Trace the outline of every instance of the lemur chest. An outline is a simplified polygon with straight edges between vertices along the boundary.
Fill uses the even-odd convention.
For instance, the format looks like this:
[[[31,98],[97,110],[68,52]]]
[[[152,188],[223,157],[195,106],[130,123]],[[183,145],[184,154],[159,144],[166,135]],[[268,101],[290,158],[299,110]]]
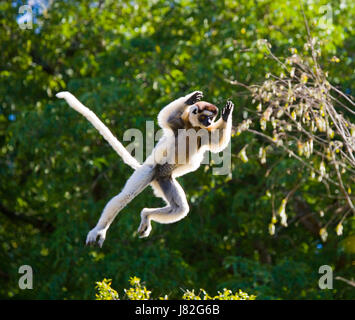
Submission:
[[[187,130],[180,130],[174,133],[174,161],[178,166],[200,162],[202,157],[205,150],[207,150],[210,143],[210,133],[208,130],[199,128],[190,128]]]
[[[174,134],[167,137],[159,142],[155,150],[154,156],[156,164],[155,171],[155,178],[159,179],[162,178],[168,178],[172,176],[180,176],[180,172],[183,173],[194,171],[200,164],[203,159],[203,155],[206,148],[205,148],[208,144],[209,135],[207,131],[202,133],[197,130],[191,128],[188,130],[183,130],[175,131]]]

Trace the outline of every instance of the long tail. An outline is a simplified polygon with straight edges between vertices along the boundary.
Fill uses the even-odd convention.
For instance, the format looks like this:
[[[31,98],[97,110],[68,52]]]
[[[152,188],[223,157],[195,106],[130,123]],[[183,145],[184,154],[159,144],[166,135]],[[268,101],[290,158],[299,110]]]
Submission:
[[[141,166],[139,162],[133,157],[117,139],[111,132],[93,112],[85,106],[73,95],[67,91],[56,93],[56,97],[60,98],[65,99],[69,106],[76,110],[78,112],[82,114],[100,133],[107,141],[117,153],[123,160],[126,164],[135,169],[139,168]]]

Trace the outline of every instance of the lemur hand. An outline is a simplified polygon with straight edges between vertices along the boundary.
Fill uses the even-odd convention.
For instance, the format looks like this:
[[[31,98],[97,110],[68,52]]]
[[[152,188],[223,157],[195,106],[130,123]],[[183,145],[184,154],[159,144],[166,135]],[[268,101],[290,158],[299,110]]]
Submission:
[[[227,121],[229,117],[229,115],[233,112],[234,104],[229,100],[228,100],[225,107],[223,108],[222,113],[222,119],[225,121]]]
[[[185,102],[186,105],[192,105],[201,100],[203,96],[203,93],[200,91],[195,91]]]

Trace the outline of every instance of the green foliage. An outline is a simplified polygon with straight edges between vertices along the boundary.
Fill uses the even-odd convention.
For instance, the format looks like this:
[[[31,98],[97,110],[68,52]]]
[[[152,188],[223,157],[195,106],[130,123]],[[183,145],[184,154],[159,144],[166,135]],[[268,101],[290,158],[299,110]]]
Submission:
[[[266,163],[261,163],[257,153],[266,141],[246,131],[232,139],[232,176],[212,176],[212,166],[207,165],[179,180],[187,194],[191,210],[186,219],[171,225],[154,224],[150,238],[139,240],[136,234],[142,208],[163,205],[148,188],[122,211],[110,228],[103,249],[84,247],[86,233],[93,227],[107,201],[119,192],[131,172],[87,121],[54,96],[57,91],[69,90],[94,111],[121,140],[126,129],[137,128],[144,133],[146,120],[155,120],[160,108],[175,98],[197,89],[204,92],[205,99],[221,107],[228,97],[235,103],[234,126],[243,122],[245,113],[251,114],[252,98],[243,88],[231,84],[232,79],[248,85],[263,83],[266,73],[281,74],[280,65],[263,54],[268,51],[260,47],[260,39],[267,39],[272,46],[272,52],[283,61],[292,48],[302,52],[307,36],[299,0],[182,1],[97,1],[99,2],[75,1],[54,1],[44,12],[38,4],[33,8],[34,18],[33,30],[20,30],[18,23],[20,1],[0,1],[0,94],[2,98],[0,105],[0,297],[4,299],[92,299],[96,295],[92,284],[99,279],[111,279],[117,288],[123,288],[132,273],[149,282],[149,289],[158,297],[181,298],[180,287],[225,293],[222,288],[253,293],[260,299],[355,299],[354,289],[346,283],[334,280],[334,290],[320,290],[318,268],[325,264],[332,266],[335,275],[351,280],[354,268],[355,218],[350,213],[344,221],[342,236],[336,234],[337,218],[339,193],[329,195],[327,186],[306,178],[299,170],[300,163],[281,150],[268,154]],[[344,92],[354,94],[355,2],[350,0],[338,1],[315,0],[303,7],[312,36],[322,40],[322,55],[319,59],[320,67],[329,73],[328,81]],[[302,177],[303,182],[288,200],[286,207],[288,228],[277,225],[273,237],[268,233],[271,216]],[[34,272],[33,290],[19,290],[18,285],[18,268],[25,264],[32,265]],[[323,243],[319,235],[320,228],[328,222],[328,240]],[[353,177],[349,175],[349,186],[354,197],[355,187]],[[331,19],[324,19],[327,4],[331,9]],[[104,292],[111,283],[106,280],[100,287]],[[101,298],[117,298],[114,291]],[[242,161],[244,145],[248,161]]]
[[[181,298],[184,300],[254,300],[256,297],[252,295],[250,296],[246,293],[240,290],[233,294],[231,290],[224,288],[222,292],[218,292],[218,295],[213,297],[208,294],[204,289],[200,289],[200,292],[197,296],[194,291],[186,290]],[[131,277],[129,281],[131,286],[129,289],[124,289],[125,294],[124,298],[128,300],[149,300],[151,297],[151,291],[148,291],[145,286],[142,286],[139,278],[134,276],[135,277]],[[96,295],[97,300],[119,300],[118,293],[111,286],[111,280],[104,279],[100,282],[96,282],[97,286],[96,287],[98,291]],[[163,300],[168,300],[168,294],[163,297],[159,297],[158,299]],[[201,297],[200,295],[204,295]]]
[[[136,277],[131,277],[129,281],[131,286],[134,286],[128,289],[126,289],[124,290],[129,300],[147,300],[150,298],[151,292],[152,291],[148,291],[145,286],[142,286],[140,282],[140,279]]]
[[[98,292],[96,295],[96,300],[118,300],[119,298],[118,292],[111,288],[112,279],[102,279],[104,280],[100,282],[96,282],[96,288]]]
[[[241,290],[237,292],[233,293],[232,291],[225,288],[223,288],[223,292],[218,291],[218,295],[211,297],[204,289],[200,289],[200,294],[198,295],[195,294],[194,290],[191,291],[187,290],[184,294],[182,298],[182,299],[187,300],[255,300],[256,297],[252,295],[250,296],[246,293]],[[204,296],[200,297],[201,293]]]

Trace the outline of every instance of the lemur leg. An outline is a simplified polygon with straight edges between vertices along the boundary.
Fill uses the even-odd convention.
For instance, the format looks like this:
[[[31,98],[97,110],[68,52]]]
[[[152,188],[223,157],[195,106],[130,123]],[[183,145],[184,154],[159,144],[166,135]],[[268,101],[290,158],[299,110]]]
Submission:
[[[180,220],[186,216],[189,210],[189,207],[187,201],[186,196],[183,189],[177,181],[173,178],[165,178],[156,180],[152,184],[156,194],[161,197],[167,202],[167,206],[160,208],[144,208],[141,213],[141,222],[139,227],[138,232],[141,238],[149,236],[151,229],[151,220],[159,223],[166,224],[176,222]]]
[[[117,214],[135,197],[147,187],[152,180],[154,175],[154,166],[148,165],[143,165],[135,171],[127,181],[122,191],[118,195],[114,197],[107,203],[97,224],[87,235],[86,245],[98,243],[101,248],[105,239],[107,231],[110,225],[113,221]]]

